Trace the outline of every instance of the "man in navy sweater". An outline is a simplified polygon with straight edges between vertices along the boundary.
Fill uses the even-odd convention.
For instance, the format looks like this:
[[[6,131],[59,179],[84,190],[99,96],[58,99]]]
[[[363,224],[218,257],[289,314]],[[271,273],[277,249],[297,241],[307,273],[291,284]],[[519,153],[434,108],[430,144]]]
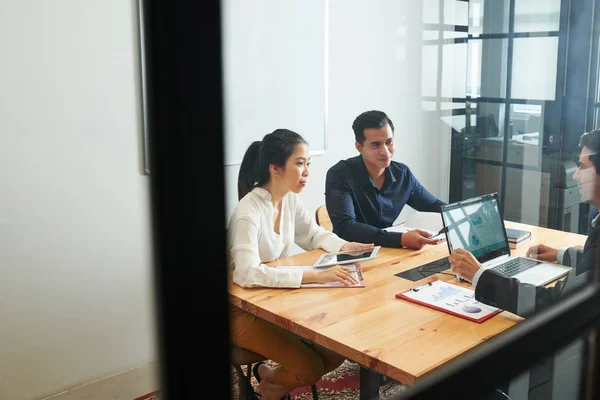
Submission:
[[[405,233],[389,232],[382,229],[392,225],[406,204],[419,211],[438,212],[443,203],[424,188],[406,165],[392,160],[395,149],[394,134],[394,124],[383,111],[372,110],[361,113],[354,121],[352,126],[355,137],[355,146],[360,155],[340,161],[329,169],[326,176],[326,206],[336,234],[346,240],[367,243],[388,247],[420,249],[427,244],[437,244],[442,239],[431,239],[432,234],[418,229]]]

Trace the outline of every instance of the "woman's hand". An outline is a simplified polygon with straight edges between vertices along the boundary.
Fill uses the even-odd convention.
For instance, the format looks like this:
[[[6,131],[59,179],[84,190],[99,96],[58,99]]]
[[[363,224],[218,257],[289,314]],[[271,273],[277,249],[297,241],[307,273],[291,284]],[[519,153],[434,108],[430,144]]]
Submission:
[[[375,247],[373,243],[364,244],[366,243],[352,242],[347,242],[341,247],[341,251],[355,251],[358,253],[366,251],[371,250]]]
[[[449,257],[449,261],[453,272],[458,275],[462,278],[472,283],[473,278],[475,274],[481,267],[481,265],[478,261],[469,251],[459,248],[452,253]]]
[[[302,283],[320,283],[339,282],[345,285],[351,285],[359,283],[357,279],[350,273],[356,269],[350,266],[345,266],[337,265],[320,271],[304,271],[302,279]]]

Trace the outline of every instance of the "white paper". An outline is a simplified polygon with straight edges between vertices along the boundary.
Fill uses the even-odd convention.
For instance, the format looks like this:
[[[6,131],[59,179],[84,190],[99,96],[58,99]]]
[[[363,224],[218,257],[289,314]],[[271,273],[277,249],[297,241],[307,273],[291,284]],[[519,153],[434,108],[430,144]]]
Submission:
[[[406,226],[405,223],[401,223],[400,225],[396,225],[386,228],[382,229],[389,232],[395,232],[404,233],[414,229],[414,228]]]
[[[487,305],[476,300],[474,294],[474,290],[457,285],[447,283],[443,281],[437,280],[428,285],[426,283],[423,287],[418,287],[418,291],[411,290],[403,295],[413,299],[474,319],[479,319],[490,314],[498,311],[498,308]]]
[[[427,231],[435,235],[443,228],[442,215],[438,212],[424,212],[416,211],[404,223],[383,229],[390,232],[399,232],[403,233],[415,229],[419,229]]]

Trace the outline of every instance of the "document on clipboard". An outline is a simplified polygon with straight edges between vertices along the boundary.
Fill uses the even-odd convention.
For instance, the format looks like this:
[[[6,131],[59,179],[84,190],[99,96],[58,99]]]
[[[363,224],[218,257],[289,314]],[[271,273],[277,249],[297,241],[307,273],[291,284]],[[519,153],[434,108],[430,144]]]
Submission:
[[[436,279],[432,279],[426,283],[412,288],[406,291],[396,294],[397,298],[405,300],[451,314],[466,319],[479,323],[484,321],[501,312],[501,309],[487,305],[476,300],[474,290],[462,286],[449,283]]]
[[[301,284],[301,288],[357,288],[362,288],[366,287],[366,283],[362,269],[359,264],[347,264],[343,266],[351,269],[350,273],[358,282],[357,284],[347,285],[337,281],[324,283],[305,283]],[[295,266],[279,266],[276,268],[300,268],[305,270],[309,270],[322,271],[327,268],[319,268],[308,266],[297,267]]]

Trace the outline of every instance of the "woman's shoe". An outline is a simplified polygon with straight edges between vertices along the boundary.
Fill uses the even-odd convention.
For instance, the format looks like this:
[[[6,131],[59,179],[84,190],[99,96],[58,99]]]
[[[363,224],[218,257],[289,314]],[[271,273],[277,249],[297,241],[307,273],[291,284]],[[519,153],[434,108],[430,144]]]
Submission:
[[[261,364],[262,365],[266,363],[264,362],[260,361],[262,362],[255,363],[252,368],[252,373],[259,384],[261,381],[261,380],[258,370]]]
[[[261,380],[258,370],[261,364],[266,364],[266,363],[261,361],[253,365],[252,369],[252,373],[259,384],[261,381]],[[291,400],[291,396],[288,394],[287,394],[280,399],[282,400]],[[255,392],[259,397],[260,395],[260,394]]]

